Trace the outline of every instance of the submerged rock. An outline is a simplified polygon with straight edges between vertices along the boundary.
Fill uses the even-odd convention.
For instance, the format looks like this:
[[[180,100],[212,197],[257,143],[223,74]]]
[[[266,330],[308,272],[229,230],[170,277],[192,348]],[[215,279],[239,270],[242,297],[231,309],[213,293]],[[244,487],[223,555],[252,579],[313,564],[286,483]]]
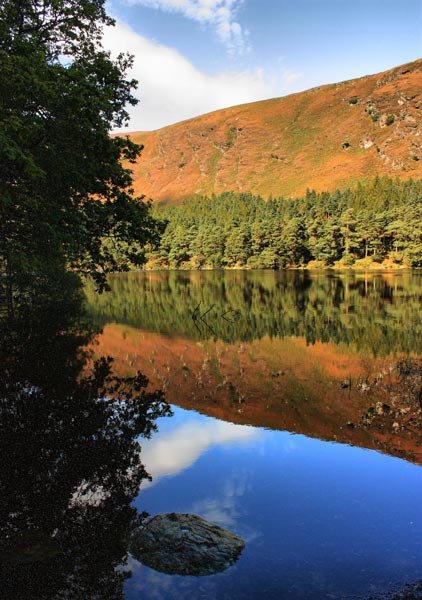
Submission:
[[[210,575],[224,571],[238,560],[245,544],[242,539],[226,530],[195,515],[174,513],[157,515],[133,533],[130,551],[136,559],[155,570],[169,574],[190,575],[199,576]]]

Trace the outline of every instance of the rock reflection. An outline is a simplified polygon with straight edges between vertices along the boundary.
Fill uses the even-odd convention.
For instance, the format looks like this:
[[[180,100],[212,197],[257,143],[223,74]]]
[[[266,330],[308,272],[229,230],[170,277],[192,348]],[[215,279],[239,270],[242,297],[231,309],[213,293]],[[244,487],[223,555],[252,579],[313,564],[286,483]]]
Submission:
[[[131,505],[142,481],[149,477],[141,460],[138,436],[149,437],[155,428],[155,419],[170,412],[161,392],[147,392],[147,379],[140,374],[126,379],[113,377],[111,359],[102,357],[94,361],[84,347],[93,341],[95,333],[81,314],[81,291],[73,277],[63,277],[59,285],[37,297],[29,293],[14,312],[13,318],[4,317],[0,322],[0,584],[2,597],[17,599],[51,599],[123,598],[123,581],[129,574],[117,567],[126,561],[129,536],[143,519]]]

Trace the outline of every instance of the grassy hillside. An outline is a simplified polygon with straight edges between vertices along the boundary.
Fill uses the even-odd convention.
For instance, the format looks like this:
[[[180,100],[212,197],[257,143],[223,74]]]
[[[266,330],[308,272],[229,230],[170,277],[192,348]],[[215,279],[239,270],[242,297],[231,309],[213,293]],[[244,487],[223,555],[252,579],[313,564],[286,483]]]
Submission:
[[[152,132],[131,133],[133,141],[144,144],[145,148],[134,169],[135,191],[155,200],[174,203],[189,195],[219,193],[226,190],[250,192],[264,196],[301,196],[309,187],[319,191],[344,187],[348,183],[377,174],[405,178],[422,176],[422,130],[420,112],[422,105],[422,59],[382,73],[318,88],[285,97],[224,109]]]

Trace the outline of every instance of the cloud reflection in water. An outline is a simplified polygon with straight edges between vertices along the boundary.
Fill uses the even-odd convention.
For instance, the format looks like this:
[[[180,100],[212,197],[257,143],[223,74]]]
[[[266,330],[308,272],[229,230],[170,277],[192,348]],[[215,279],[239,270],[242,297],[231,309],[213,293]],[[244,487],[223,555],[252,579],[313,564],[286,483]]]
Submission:
[[[193,418],[168,432],[164,432],[143,444],[142,451],[142,459],[152,477],[152,482],[143,482],[143,489],[156,483],[162,478],[176,475],[193,465],[208,449],[214,446],[243,443],[248,443],[259,440],[263,433],[252,427],[232,424],[227,422],[212,420],[200,420]]]

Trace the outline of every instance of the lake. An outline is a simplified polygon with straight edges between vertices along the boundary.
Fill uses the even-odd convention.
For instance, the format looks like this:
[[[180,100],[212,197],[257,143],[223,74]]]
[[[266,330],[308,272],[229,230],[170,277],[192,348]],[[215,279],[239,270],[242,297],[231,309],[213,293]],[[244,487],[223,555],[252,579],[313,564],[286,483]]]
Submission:
[[[111,293],[98,297],[88,288],[88,309],[92,319],[104,329],[96,342],[95,353],[113,355],[118,374],[126,375],[142,370],[154,386],[164,389],[175,414],[158,420],[159,432],[142,444],[142,458],[153,482],[142,485],[133,505],[153,515],[170,512],[195,513],[241,536],[247,544],[238,562],[224,573],[203,578],[161,574],[131,559],[132,575],[125,584],[125,598],[134,598],[303,599],[364,597],[422,577],[422,507],[421,431],[395,427],[390,421],[361,426],[362,416],[379,401],[386,402],[401,383],[395,375],[395,364],[421,352],[421,274],[406,272],[374,274],[357,273],[263,272],[152,272],[123,275],[110,279]]]
[[[353,272],[185,271],[128,273],[109,277],[110,291],[99,296],[88,282],[83,291],[61,278],[23,303],[12,320],[0,318],[0,586],[2,597],[15,600],[90,600],[182,600],[370,599],[422,578],[422,368],[421,271],[362,273]],[[243,538],[246,546],[234,564],[220,573],[199,577],[167,574],[143,565],[131,552],[131,532],[150,516],[173,512],[197,515]]]

